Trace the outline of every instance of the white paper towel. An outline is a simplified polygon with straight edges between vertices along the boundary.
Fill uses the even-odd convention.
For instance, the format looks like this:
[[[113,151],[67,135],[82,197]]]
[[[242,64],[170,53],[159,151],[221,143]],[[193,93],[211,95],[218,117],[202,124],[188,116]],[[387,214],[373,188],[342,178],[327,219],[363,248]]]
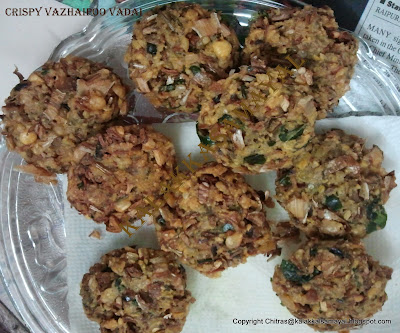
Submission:
[[[281,257],[268,262],[264,256],[260,255],[249,259],[247,263],[226,270],[219,279],[209,279],[187,267],[188,279],[188,288],[196,299],[190,310],[183,333],[218,333],[289,332],[294,330],[298,333],[314,331],[306,325],[265,324],[265,319],[288,319],[293,317],[281,304],[279,299],[272,290],[270,282],[275,265],[280,263]],[[67,243],[68,295],[71,332],[78,333],[99,332],[98,325],[89,321],[84,314],[79,290],[82,277],[88,270],[90,266],[98,262],[101,256],[111,250],[134,244],[140,247],[157,247],[157,241],[152,226],[145,225],[130,238],[124,232],[117,234],[106,233],[104,226],[96,224],[78,214],[65,199],[65,216]],[[386,206],[388,221],[385,229],[371,234],[365,241],[370,254],[384,264],[394,268],[394,274],[387,287],[389,299],[384,306],[383,311],[374,316],[375,319],[390,319],[392,323],[383,325],[373,324],[364,327],[361,332],[394,332],[400,328],[400,318],[397,313],[400,306],[399,288],[398,284],[400,260],[400,225],[398,219],[400,190],[397,188],[392,191],[390,199]],[[368,139],[367,145],[376,144],[385,152],[384,168],[388,171],[395,170],[400,173],[400,117],[350,117],[342,119],[331,119],[318,122],[318,129],[340,128],[348,132]],[[183,161],[190,152],[193,159],[200,162],[204,161],[200,151],[194,123],[183,123],[179,124],[161,124],[153,125],[156,129],[171,138],[176,148],[178,162]],[[275,172],[245,178],[257,190],[269,190],[274,194],[274,186]],[[282,221],[287,219],[287,214],[282,208],[278,207],[268,212],[269,219]],[[264,324],[242,326],[234,323],[234,319],[262,319]],[[100,240],[87,237],[95,229],[99,229],[104,237]],[[63,182],[66,189],[66,182],[64,177]]]

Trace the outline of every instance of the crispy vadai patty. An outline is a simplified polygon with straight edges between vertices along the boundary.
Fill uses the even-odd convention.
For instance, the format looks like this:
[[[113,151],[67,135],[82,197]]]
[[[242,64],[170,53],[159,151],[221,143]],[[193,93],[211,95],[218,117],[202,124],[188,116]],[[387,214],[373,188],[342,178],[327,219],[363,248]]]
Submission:
[[[312,72],[313,76],[312,89],[317,105],[319,119],[321,119],[338,104],[340,98],[350,89],[349,85],[357,60],[358,40],[348,32],[340,31],[333,12],[329,7],[317,8],[309,6],[302,8],[272,9],[268,11],[266,16],[261,16],[251,24],[250,32],[246,40],[244,51],[243,64],[259,67],[266,67],[287,66],[287,68],[304,67]]]
[[[218,81],[206,94],[208,101],[204,103],[198,119],[198,134],[202,143],[210,148],[217,161],[240,173],[257,173],[292,166],[292,160],[302,149],[314,135],[314,127],[317,116],[315,105],[308,82],[310,73],[306,71],[299,71],[292,77],[283,77],[277,69],[267,69],[264,73],[256,71],[250,67],[243,66],[239,73],[232,74],[227,79]]]
[[[351,319],[363,320],[368,318],[380,311],[387,298],[385,290],[387,282],[391,279],[392,269],[386,266],[382,266],[366,253],[364,246],[360,243],[352,243],[344,240],[336,241],[313,241],[309,242],[294,253],[289,260],[283,260],[281,264],[276,267],[272,282],[273,289],[282,302],[295,317],[302,319],[333,319],[347,321]],[[358,325],[354,324],[330,324],[309,325],[314,329],[322,331],[348,329]]]
[[[293,168],[279,170],[276,183],[277,200],[288,211],[292,218],[290,222],[309,236],[336,237],[352,237],[361,238],[374,231],[385,227],[387,216],[383,205],[387,202],[391,190],[396,187],[394,171],[387,173],[382,166],[383,158],[383,153],[376,145],[369,149],[365,149],[365,140],[353,135],[349,135],[340,130],[332,130],[324,134],[317,135],[305,149],[302,155],[296,159]]]
[[[3,108],[4,117],[3,119],[4,129],[2,134],[5,135],[8,148],[21,154],[24,159],[29,163],[55,173],[62,173],[67,171],[74,159],[73,152],[77,145],[91,136],[97,133],[109,122],[118,116],[127,114],[126,89],[119,77],[103,65],[83,58],[69,56],[57,62],[47,62],[38,70],[14,87]]]
[[[259,254],[268,254],[276,250],[276,243],[272,236],[259,195],[246,183],[241,175],[234,173],[224,166],[214,162],[205,164],[194,172],[174,180],[171,186],[174,190],[170,191],[165,195],[166,205],[159,210],[161,214],[156,219],[156,231],[162,249],[176,253],[181,261],[209,277],[218,277],[227,268],[246,262],[247,257]]]
[[[222,22],[220,14],[207,10],[196,4],[182,3],[174,3],[165,6],[159,7],[147,13],[134,25],[133,38],[125,57],[130,69],[130,77],[134,82],[139,92],[144,93],[156,107],[162,108],[168,112],[184,112],[191,113],[200,111],[204,91],[215,81],[227,77],[229,70],[237,65],[240,46],[234,31]]]
[[[90,268],[89,272],[83,276],[80,294],[83,299],[83,305],[85,313],[89,319],[100,324],[100,331],[104,333],[151,333],[155,332],[176,333],[181,332],[188,313],[190,304],[196,301],[186,289],[186,274],[184,268],[178,264],[174,254],[152,249],[125,247],[125,248],[112,251],[102,256],[101,261]]]
[[[132,225],[135,221],[153,210],[149,203],[154,207],[161,205],[162,189],[168,182],[173,174],[175,163],[175,151],[173,145],[167,137],[155,131],[149,126],[116,126],[108,128],[105,133],[92,137],[78,148],[81,155],[78,163],[69,169],[68,176],[68,184],[67,197],[73,207],[81,213],[99,223],[105,223],[109,232],[121,232],[121,226]],[[144,207],[150,207],[149,212],[141,213]]]

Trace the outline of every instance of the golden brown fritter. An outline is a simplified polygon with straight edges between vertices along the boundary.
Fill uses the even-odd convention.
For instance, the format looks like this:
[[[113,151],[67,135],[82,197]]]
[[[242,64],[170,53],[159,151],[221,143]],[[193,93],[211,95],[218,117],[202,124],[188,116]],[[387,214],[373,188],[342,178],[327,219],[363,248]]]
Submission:
[[[352,243],[344,240],[334,241],[318,241],[312,240],[298,250],[287,260],[283,260],[281,264],[276,267],[272,282],[273,289],[281,300],[282,304],[296,317],[302,319],[318,319],[337,320],[342,322],[321,323],[309,326],[319,331],[349,329],[358,325],[347,322],[351,320],[361,320],[369,318],[379,311],[387,299],[385,289],[387,282],[391,279],[392,269],[386,266],[382,266],[366,253],[364,246],[360,243]]]
[[[202,143],[210,148],[217,161],[240,173],[258,173],[285,167],[290,167],[294,158],[314,135],[314,127],[317,116],[315,105],[307,79],[307,72],[297,72],[295,77],[283,76],[277,69],[267,69],[263,74],[249,67],[243,66],[240,72],[231,75],[226,79],[215,83],[210,91],[206,92],[207,102],[203,104],[198,121],[198,134]]]
[[[370,149],[365,148],[365,140],[356,136],[347,134],[340,130],[332,130],[314,138],[306,148],[303,154],[296,158],[293,168],[279,170],[276,183],[277,200],[288,211],[292,218],[291,223],[309,236],[348,237],[361,238],[374,231],[385,227],[387,216],[383,206],[389,198],[390,191],[396,186],[394,172],[387,173],[382,167],[383,157],[382,151],[375,145]]]
[[[114,250],[102,256],[101,262],[92,266],[82,279],[80,295],[82,296],[84,310],[88,318],[100,324],[100,332],[105,333],[151,333],[155,332],[174,333],[181,332],[186,320],[190,304],[196,301],[186,289],[186,274],[184,268],[178,264],[174,254],[152,249],[126,247],[122,249]]]
[[[167,204],[160,209],[161,214],[156,219],[156,231],[162,250],[176,253],[181,261],[209,277],[218,277],[227,268],[246,262],[247,257],[262,253],[267,254],[272,253],[276,248],[276,243],[272,236],[259,196],[244,180],[242,176],[234,173],[224,166],[213,162],[205,165],[184,177],[176,178],[171,186],[172,190],[168,191],[165,196]]]
[[[150,202],[154,205],[161,205],[163,185],[170,180],[175,164],[175,151],[173,145],[166,136],[154,131],[150,126],[131,125],[133,126],[116,126],[108,128],[106,132],[93,137],[84,143],[78,148],[81,154],[79,162],[68,171],[68,184],[67,197],[73,207],[81,213],[99,223],[105,223],[109,232],[120,232],[122,226],[132,225],[136,219],[143,217],[147,213],[142,213],[142,209]]]
[[[333,12],[329,7],[317,8],[309,6],[302,8],[271,9],[264,15],[260,15],[251,25],[250,32],[246,40],[243,59],[243,64],[261,68],[281,66],[298,70],[302,67],[312,72],[312,88],[318,111],[318,118],[321,119],[338,104],[339,100],[349,89],[349,85],[357,60],[358,40],[348,32],[340,31]]]
[[[7,99],[3,108],[4,118],[3,117],[4,129],[2,134],[6,136],[7,145],[10,150],[18,152],[29,163],[55,173],[65,173],[74,161],[74,151],[77,145],[103,129],[107,123],[120,115],[127,115],[126,89],[119,77],[103,65],[83,58],[69,56],[57,62],[48,62],[43,65],[40,70],[34,72],[25,80],[16,85]]]
[[[134,25],[133,38],[125,57],[130,69],[130,76],[139,92],[145,94],[156,107],[161,108],[171,113],[176,112],[184,112],[191,113],[200,111],[203,92],[216,80],[226,77],[230,69],[237,65],[239,53],[239,43],[234,31],[222,22],[220,14],[207,10],[196,4],[182,3],[173,3],[155,9],[147,13]]]

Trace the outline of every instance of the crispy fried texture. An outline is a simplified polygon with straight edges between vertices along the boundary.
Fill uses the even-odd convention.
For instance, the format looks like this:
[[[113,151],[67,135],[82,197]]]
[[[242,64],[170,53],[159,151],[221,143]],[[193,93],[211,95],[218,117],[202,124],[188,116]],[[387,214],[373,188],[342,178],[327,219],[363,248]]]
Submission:
[[[376,145],[369,149],[364,148],[365,140],[356,136],[347,134],[340,130],[332,130],[314,138],[308,146],[303,154],[297,158],[293,168],[279,170],[276,183],[277,197],[278,202],[286,208],[291,215],[292,224],[303,231],[309,236],[336,237],[352,237],[361,238],[373,231],[384,228],[386,222],[386,213],[383,206],[389,198],[390,191],[396,186],[394,171],[387,173],[382,166],[383,158],[383,153]]]
[[[294,158],[314,135],[314,127],[317,116],[315,105],[307,79],[307,73],[296,73],[294,77],[282,77],[278,70],[268,68],[264,73],[260,73],[249,67],[243,66],[240,71],[214,84],[211,90],[206,93],[207,101],[201,110],[198,122],[198,134],[202,142],[210,148],[217,161],[240,173],[258,173],[291,166]]]
[[[127,114],[126,89],[119,77],[103,65],[83,58],[69,56],[55,63],[51,62],[45,63],[40,70],[34,72],[25,80],[16,85],[7,99],[3,108],[4,116],[3,120],[4,126],[3,135],[5,135],[8,148],[21,154],[27,162],[55,173],[64,173],[74,161],[73,156],[74,150],[78,144],[100,131],[109,122],[118,116]]]
[[[312,72],[313,78],[312,89],[317,105],[319,119],[326,117],[327,112],[331,111],[338,103],[340,98],[350,89],[349,85],[357,59],[358,41],[350,33],[339,30],[333,11],[329,7],[317,8],[308,5],[303,8],[270,9],[265,16],[261,16],[252,23],[243,53],[243,63],[257,67],[275,67],[279,65],[293,68],[293,66],[304,67]],[[290,56],[295,65],[289,61],[288,56]]]
[[[391,279],[392,269],[386,266],[382,266],[366,253],[364,246],[360,243],[352,243],[344,240],[336,241],[313,241],[309,242],[290,257],[289,261],[283,261],[281,265],[276,267],[272,282],[272,286],[282,302],[295,317],[303,319],[319,319],[317,318],[344,320],[355,319],[366,319],[372,316],[381,309],[387,298],[385,291],[387,281]],[[347,329],[357,326],[350,324],[319,324],[310,326],[318,331]]]
[[[242,176],[234,173],[222,165],[213,162],[206,164],[193,173],[185,175],[184,179],[174,180],[171,191],[165,195],[167,204],[160,209],[161,215],[156,218],[156,231],[162,249],[176,253],[181,261],[209,277],[218,277],[225,268],[236,266],[246,261],[247,257],[262,253],[267,254],[276,249],[276,243],[271,234],[259,196],[244,180]]]
[[[200,111],[203,90],[208,88],[214,81],[227,76],[229,69],[237,65],[239,53],[239,43],[234,31],[221,22],[221,14],[209,11],[196,4],[180,3],[174,3],[165,6],[159,7],[147,13],[134,26],[133,38],[125,57],[125,61],[129,64],[130,76],[134,82],[139,92],[144,93],[156,107],[161,108],[168,112],[184,112],[191,113]]]
[[[175,149],[167,137],[155,131],[149,126],[142,126],[133,125],[124,127],[116,126],[108,128],[106,132],[91,138],[79,147],[80,161],[68,171],[68,184],[67,197],[71,204],[81,213],[91,218],[98,223],[105,223],[109,232],[121,232],[121,225],[132,225],[136,219],[145,215],[140,213],[143,208],[150,206],[149,215],[153,209],[145,200],[152,202],[155,206],[161,204],[162,188],[170,179],[175,165]]]
[[[83,299],[83,307],[88,318],[100,324],[100,332],[105,333],[151,333],[155,332],[176,333],[181,332],[184,325],[190,304],[196,301],[186,289],[186,274],[184,268],[178,264],[174,254],[152,249],[125,247],[125,248],[112,251],[102,256],[100,263],[93,265],[88,272],[83,276],[80,294]]]

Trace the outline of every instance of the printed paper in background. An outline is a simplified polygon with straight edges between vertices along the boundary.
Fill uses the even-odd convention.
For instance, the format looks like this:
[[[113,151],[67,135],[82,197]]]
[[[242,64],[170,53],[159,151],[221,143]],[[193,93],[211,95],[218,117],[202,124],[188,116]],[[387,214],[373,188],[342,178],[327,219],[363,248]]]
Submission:
[[[370,0],[367,5],[361,18],[356,28],[355,33],[365,39],[371,48],[376,57],[385,61],[391,65],[391,69],[400,79],[400,0],[393,1],[385,0]]]

